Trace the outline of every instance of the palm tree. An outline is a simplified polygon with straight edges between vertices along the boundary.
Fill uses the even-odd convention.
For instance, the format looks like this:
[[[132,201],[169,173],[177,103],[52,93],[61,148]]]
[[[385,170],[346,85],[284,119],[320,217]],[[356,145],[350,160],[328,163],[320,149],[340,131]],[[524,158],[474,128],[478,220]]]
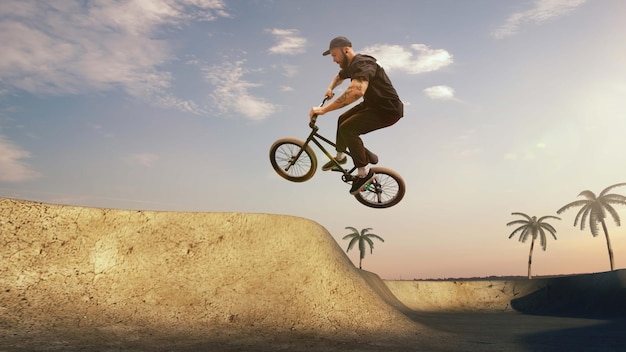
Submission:
[[[373,252],[374,244],[372,238],[377,239],[384,243],[384,239],[377,235],[371,233],[367,234],[368,231],[373,230],[370,228],[366,228],[362,229],[360,233],[356,228],[352,227],[346,227],[346,229],[351,229],[353,232],[343,237],[343,241],[344,240],[351,238],[351,240],[348,245],[347,252],[358,242],[359,244],[360,257],[359,264],[359,269],[362,269],[362,261],[365,256],[366,250],[365,244],[368,243],[372,254]]]
[[[582,206],[575,219],[574,226],[576,227],[580,219],[580,229],[584,231],[586,219],[589,218],[589,225],[593,237],[598,236],[598,224],[601,224],[605,235],[606,239],[610,262],[611,271],[614,271],[614,261],[612,248],[605,220],[607,216],[607,212],[611,215],[617,226],[620,226],[620,219],[618,214],[612,205],[626,205],[626,197],[618,194],[606,194],[613,188],[626,185],[626,183],[619,183],[607,187],[597,196],[592,192],[588,190],[582,191],[579,196],[583,196],[587,199],[574,201],[560,208],[557,212],[559,214],[572,207]]]
[[[530,235],[532,238],[529,254],[528,265],[528,279],[532,278],[531,273],[532,257],[534,245],[536,238],[540,236],[540,242],[543,250],[545,251],[547,246],[547,240],[545,232],[547,230],[554,238],[556,241],[556,231],[553,226],[543,221],[550,218],[560,220],[560,218],[553,216],[544,216],[538,219],[536,216],[531,217],[523,213],[515,212],[511,215],[516,215],[523,216],[525,220],[520,219],[507,223],[507,226],[516,225],[520,225],[509,235],[509,239],[513,237],[516,233],[520,232],[519,242],[525,243]]]

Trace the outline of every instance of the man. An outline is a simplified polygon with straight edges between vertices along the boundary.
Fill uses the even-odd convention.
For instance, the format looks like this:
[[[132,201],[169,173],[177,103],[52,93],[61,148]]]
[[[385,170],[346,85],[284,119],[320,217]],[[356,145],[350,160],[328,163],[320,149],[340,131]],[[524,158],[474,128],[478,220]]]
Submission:
[[[363,186],[372,181],[375,175],[373,171],[368,167],[372,158],[378,159],[364,147],[360,135],[395,124],[403,115],[403,104],[383,68],[378,65],[375,58],[367,55],[357,54],[353,51],[351,42],[345,37],[340,36],[331,40],[328,50],[324,52],[323,56],[331,55],[333,61],[339,65],[340,71],[332,80],[325,94],[329,99],[334,97],[333,89],[340,85],[344,80],[350,78],[351,83],[342,94],[330,103],[322,107],[313,107],[310,112],[310,119],[347,106],[362,98],[362,102],[341,115],[338,120],[336,143],[336,149],[337,153],[335,159],[339,164],[345,164],[347,160],[346,150],[349,150],[354,163],[358,170],[357,177],[353,182],[350,193],[354,195],[359,193]],[[331,170],[337,166],[331,161],[321,168],[325,171]]]

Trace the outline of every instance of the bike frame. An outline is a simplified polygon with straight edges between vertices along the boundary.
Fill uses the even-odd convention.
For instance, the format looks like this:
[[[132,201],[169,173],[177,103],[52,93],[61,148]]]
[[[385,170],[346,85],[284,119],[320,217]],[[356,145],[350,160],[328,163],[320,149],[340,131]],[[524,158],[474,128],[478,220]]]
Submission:
[[[319,127],[316,125],[317,115],[314,115],[311,122],[309,124],[311,131],[305,142],[303,146],[299,152],[293,160],[297,160],[311,142],[313,142],[326,156],[330,160],[340,169],[343,174],[342,179],[345,182],[353,181],[354,177],[352,174],[356,169],[356,166],[354,166],[349,170],[343,168],[328,151],[319,140],[321,140],[333,147],[336,147],[336,144],[327,138],[318,133]],[[329,98],[330,97],[325,97],[320,107],[324,105]],[[349,152],[345,151],[344,153],[350,156]]]
[[[319,127],[313,122],[311,126],[312,130],[307,138],[302,149],[298,154],[296,160],[308,145],[312,142],[325,154],[327,158],[331,160],[343,173],[343,178],[345,182],[353,180],[354,176],[351,174],[356,170],[356,166],[354,166],[349,170],[343,168],[323,145],[319,140],[321,140],[333,147],[336,147],[336,144],[331,141],[327,138],[323,136],[318,133]],[[350,156],[349,152],[346,151],[345,154]]]

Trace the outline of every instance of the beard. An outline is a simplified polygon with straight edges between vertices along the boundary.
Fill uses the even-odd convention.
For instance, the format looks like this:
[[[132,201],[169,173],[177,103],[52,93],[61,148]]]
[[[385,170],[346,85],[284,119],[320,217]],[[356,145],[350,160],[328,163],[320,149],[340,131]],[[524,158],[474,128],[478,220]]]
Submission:
[[[342,53],[343,57],[342,58],[340,65],[339,63],[341,69],[343,69],[347,68],[348,64],[348,59],[347,55],[343,52]]]

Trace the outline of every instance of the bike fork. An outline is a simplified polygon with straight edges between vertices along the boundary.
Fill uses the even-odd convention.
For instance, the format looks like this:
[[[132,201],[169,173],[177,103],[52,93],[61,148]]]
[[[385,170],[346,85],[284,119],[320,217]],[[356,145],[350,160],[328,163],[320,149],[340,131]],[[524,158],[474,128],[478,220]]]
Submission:
[[[297,160],[300,158],[301,154],[305,151],[309,144],[312,139],[316,142],[313,137],[314,135],[314,131],[312,131],[300,149],[296,155],[291,156],[289,162],[285,168],[284,171],[288,172],[291,167],[296,164]]]

